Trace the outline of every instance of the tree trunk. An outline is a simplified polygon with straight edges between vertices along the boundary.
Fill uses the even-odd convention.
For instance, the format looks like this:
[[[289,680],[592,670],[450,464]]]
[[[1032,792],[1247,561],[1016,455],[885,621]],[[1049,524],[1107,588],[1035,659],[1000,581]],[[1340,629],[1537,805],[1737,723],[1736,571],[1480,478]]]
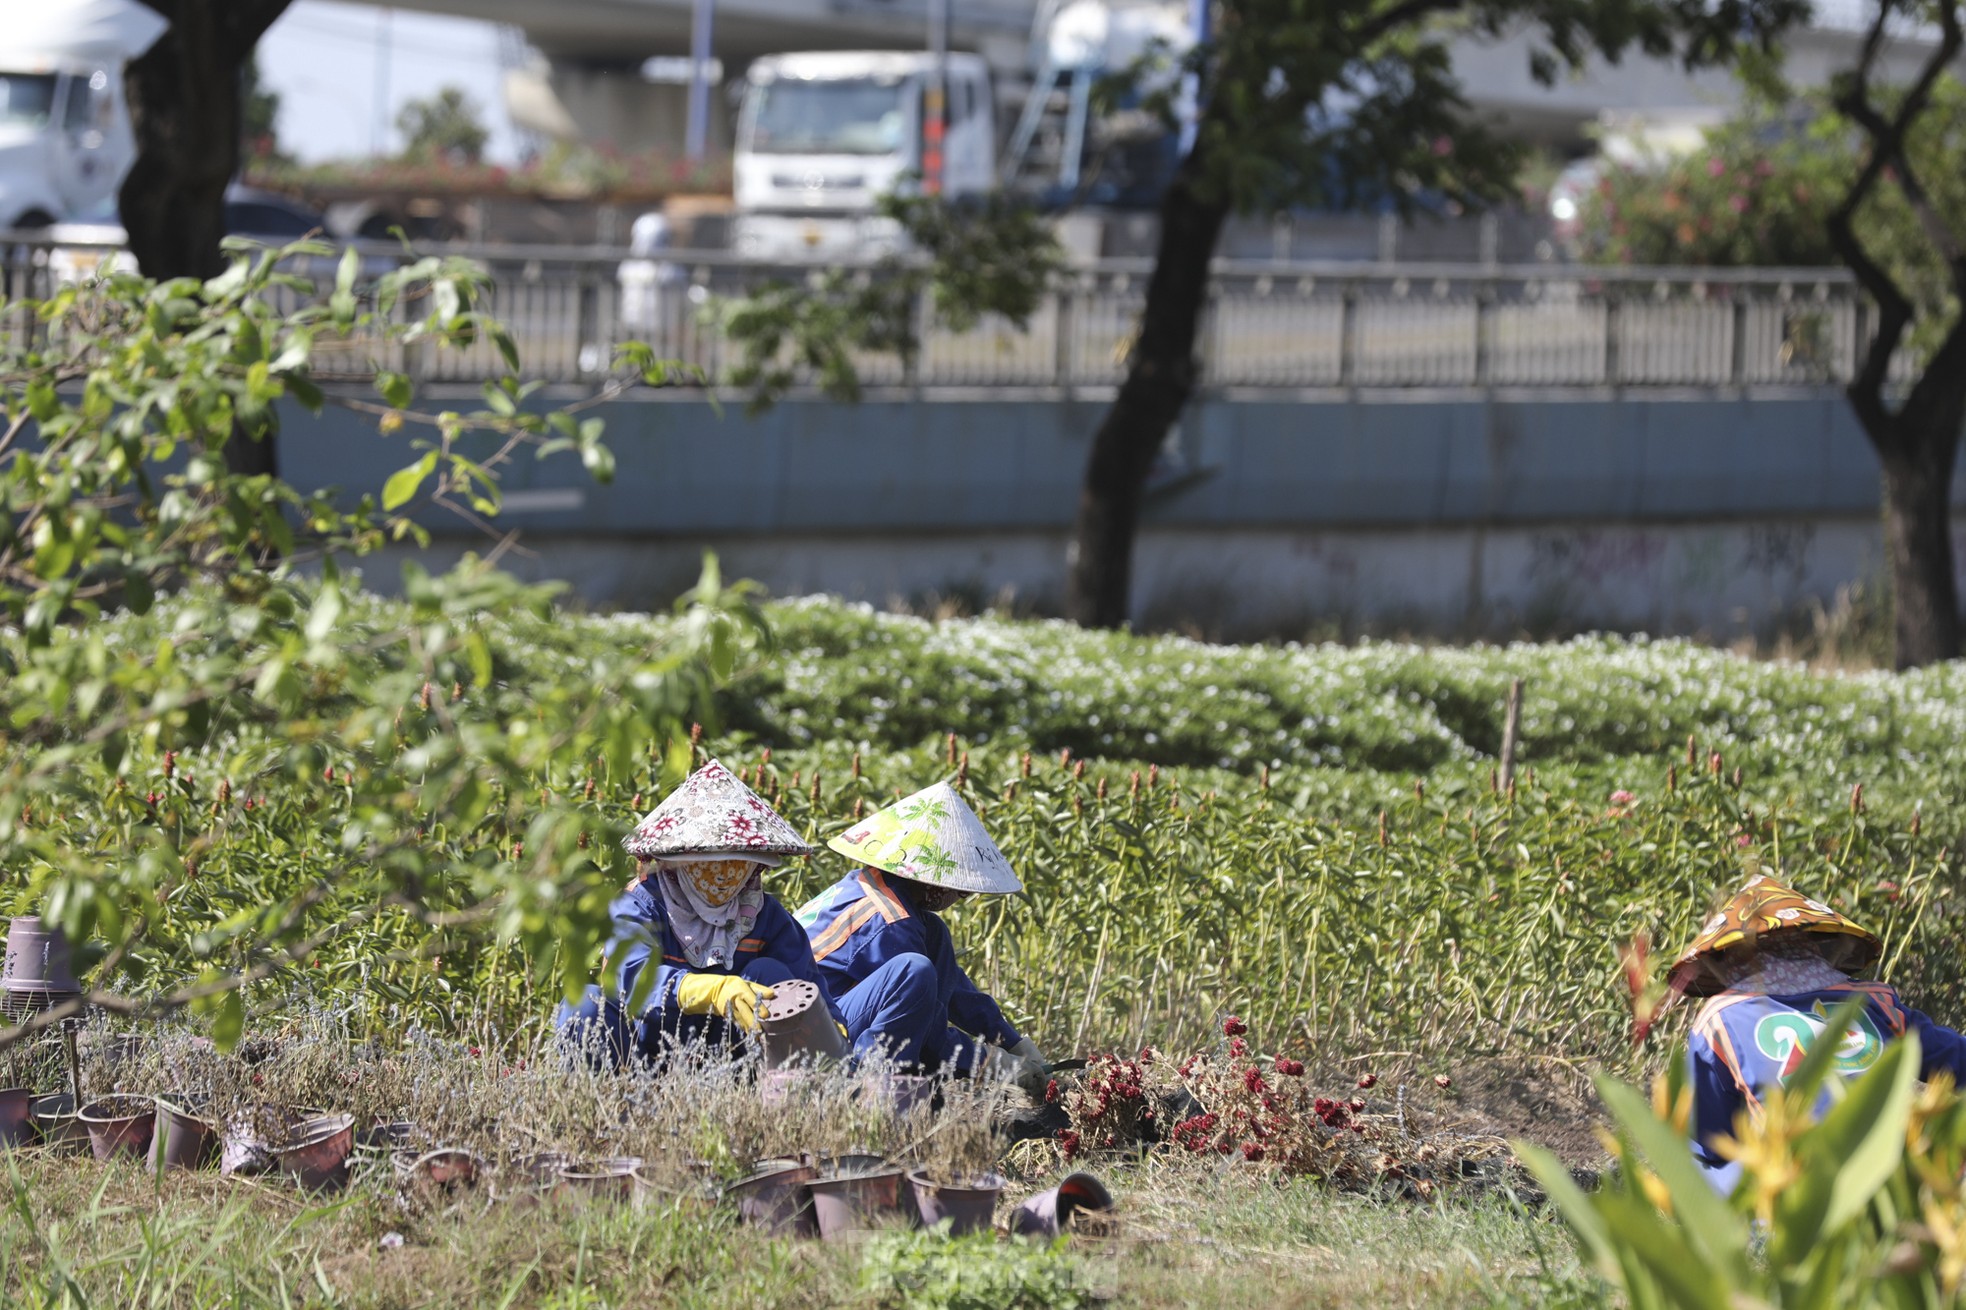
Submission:
[[[1872,441],[1879,447],[1883,471],[1885,508],[1884,526],[1893,590],[1895,664],[1901,670],[1955,658],[1960,654],[1959,605],[1951,541],[1951,488],[1959,440],[1957,418],[1947,433],[1904,433],[1897,442]]]
[[[131,251],[144,275],[160,280],[181,277],[209,278],[223,271],[224,196],[240,164],[242,69],[264,31],[287,6],[290,0],[142,0],[171,24],[147,52],[125,67],[125,91],[138,154],[119,192],[119,208]],[[236,429],[224,447],[227,466],[235,473],[277,475],[277,454],[272,435],[255,441]]]
[[[1128,619],[1132,558],[1146,478],[1167,435],[1191,396],[1198,373],[1194,342],[1206,299],[1212,257],[1228,210],[1224,202],[1199,195],[1204,137],[1200,137],[1180,166],[1161,203],[1159,247],[1126,377],[1095,435],[1083,481],[1071,550],[1067,614],[1078,625],[1107,628],[1120,626]]]

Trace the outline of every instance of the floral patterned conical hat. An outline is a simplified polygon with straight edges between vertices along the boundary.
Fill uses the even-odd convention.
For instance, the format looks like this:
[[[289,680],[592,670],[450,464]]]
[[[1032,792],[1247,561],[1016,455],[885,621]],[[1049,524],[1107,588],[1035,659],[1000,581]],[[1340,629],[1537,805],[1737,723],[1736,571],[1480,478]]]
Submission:
[[[942,782],[922,790],[868,816],[828,842],[830,848],[858,862],[895,875],[956,890],[977,893],[1010,893],[1022,891],[1022,884],[973,811],[950,784]]]
[[[812,849],[780,814],[713,757],[685,780],[637,825],[621,844],[629,854],[641,858],[736,854],[770,857],[810,855]]]
[[[1704,997],[1721,988],[1711,972],[1701,967],[1703,961],[1741,945],[1749,946],[1776,933],[1818,934],[1837,939],[1836,964],[1847,972],[1856,972],[1876,961],[1883,943],[1874,935],[1825,904],[1759,873],[1706,921],[1692,943],[1673,964],[1669,977],[1673,993]]]

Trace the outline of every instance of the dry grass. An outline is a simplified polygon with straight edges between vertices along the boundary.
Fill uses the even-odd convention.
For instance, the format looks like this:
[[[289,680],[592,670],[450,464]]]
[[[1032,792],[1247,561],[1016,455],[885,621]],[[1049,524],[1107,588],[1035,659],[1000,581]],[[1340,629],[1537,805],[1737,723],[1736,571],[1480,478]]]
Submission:
[[[660,1189],[641,1209],[477,1189],[437,1200],[403,1194],[383,1154],[364,1155],[349,1189],[333,1197],[306,1197],[276,1177],[222,1179],[214,1172],[153,1177],[139,1166],[33,1152],[0,1153],[0,1190],[11,1213],[0,1225],[0,1304],[60,1307],[350,1306],[392,1310],[433,1306],[944,1305],[902,1292],[892,1270],[951,1255],[980,1268],[1036,1267],[1126,1305],[1518,1305],[1574,1285],[1574,1265],[1549,1226],[1530,1219],[1500,1194],[1416,1204],[1387,1188],[1351,1196],[1218,1158],[1104,1155],[1083,1162],[1111,1184],[1123,1210],[1115,1235],[1058,1252],[1010,1253],[982,1239],[952,1247],[933,1233],[846,1247],[769,1238],[742,1227],[716,1199],[716,1181],[740,1175],[760,1156],[863,1148],[920,1162],[944,1177],[1000,1169],[1010,1177],[1005,1206],[1056,1182],[1064,1166],[1048,1141],[1004,1150],[986,1100],[961,1090],[940,1107],[897,1114],[861,1077],[818,1072],[782,1107],[765,1106],[743,1061],[709,1059],[680,1064],[657,1075],[570,1071],[544,1041],[471,1046],[415,1036],[391,1052],[350,1041],[332,1017],[318,1017],[219,1054],[181,1029],[152,1029],[136,1044],[97,1030],[85,1046],[87,1087],[210,1099],[220,1120],[297,1104],[347,1111],[366,1121],[414,1120],[433,1141],[477,1151],[509,1185],[522,1155],[553,1149],[581,1159],[638,1154]],[[1538,1248],[1549,1248],[1559,1272],[1545,1279]]]

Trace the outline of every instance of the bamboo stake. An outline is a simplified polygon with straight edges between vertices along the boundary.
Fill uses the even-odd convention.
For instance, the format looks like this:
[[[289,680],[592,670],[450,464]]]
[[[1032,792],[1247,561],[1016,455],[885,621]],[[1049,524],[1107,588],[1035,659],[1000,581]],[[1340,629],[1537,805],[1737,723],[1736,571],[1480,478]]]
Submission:
[[[1511,682],[1506,702],[1504,727],[1500,753],[1501,789],[1506,795],[1513,786],[1516,754],[1518,743],[1523,680],[1515,677]]]

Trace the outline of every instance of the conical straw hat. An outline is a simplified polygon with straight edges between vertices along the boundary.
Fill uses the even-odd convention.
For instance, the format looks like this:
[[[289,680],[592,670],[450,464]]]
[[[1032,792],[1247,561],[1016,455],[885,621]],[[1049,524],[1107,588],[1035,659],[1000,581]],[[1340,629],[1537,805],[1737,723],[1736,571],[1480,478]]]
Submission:
[[[1700,961],[1740,946],[1751,947],[1775,934],[1805,933],[1822,936],[1825,955],[1846,972],[1857,972],[1874,962],[1882,950],[1879,938],[1828,906],[1764,875],[1757,875],[1707,920],[1689,947],[1676,960],[1669,974],[1673,991],[1695,996],[1709,995],[1720,986],[1700,965]]]
[[[623,842],[623,849],[640,859],[691,855],[740,854],[764,857],[808,855],[813,851],[785,819],[714,757],[682,783],[638,824]]]
[[[937,783],[872,814],[829,842],[829,848],[858,862],[895,875],[956,890],[979,893],[1009,893],[1022,891],[1022,884],[973,811],[949,783]]]

